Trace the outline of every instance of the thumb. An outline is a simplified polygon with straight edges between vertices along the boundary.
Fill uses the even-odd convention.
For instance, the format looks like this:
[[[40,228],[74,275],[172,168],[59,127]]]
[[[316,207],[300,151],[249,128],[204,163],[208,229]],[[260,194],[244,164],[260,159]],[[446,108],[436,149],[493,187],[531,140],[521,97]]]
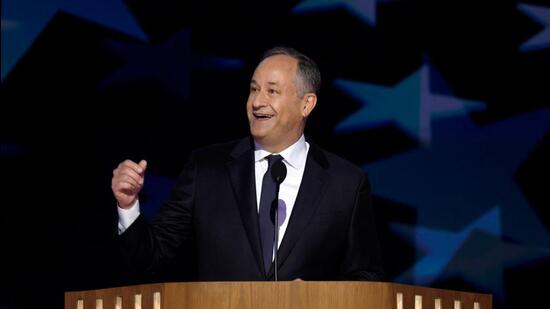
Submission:
[[[146,170],[147,165],[147,161],[145,160],[141,160],[138,165],[142,168],[143,172]]]

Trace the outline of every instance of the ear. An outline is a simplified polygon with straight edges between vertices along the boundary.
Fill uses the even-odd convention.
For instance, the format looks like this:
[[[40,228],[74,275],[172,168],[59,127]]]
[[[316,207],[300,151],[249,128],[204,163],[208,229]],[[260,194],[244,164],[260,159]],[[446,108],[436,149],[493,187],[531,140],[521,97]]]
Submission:
[[[316,94],[312,93],[306,93],[303,98],[304,102],[302,112],[302,117],[307,118],[311,112],[315,107],[317,102],[317,98]]]

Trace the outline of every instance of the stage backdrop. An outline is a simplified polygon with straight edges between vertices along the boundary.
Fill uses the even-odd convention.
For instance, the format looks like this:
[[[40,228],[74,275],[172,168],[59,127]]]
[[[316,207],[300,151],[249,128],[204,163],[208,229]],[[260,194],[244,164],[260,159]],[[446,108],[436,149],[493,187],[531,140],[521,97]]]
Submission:
[[[550,3],[546,0],[448,0],[385,0],[201,1],[96,0],[75,1],[2,0],[0,145],[1,169],[1,308],[63,307],[63,290],[96,288],[158,280],[187,280],[193,273],[178,266],[154,278],[143,278],[121,271],[114,236],[116,221],[115,202],[110,192],[111,171],[123,159],[148,159],[149,165],[142,199],[144,215],[150,217],[157,211],[192,149],[203,145],[235,139],[247,134],[245,107],[250,76],[263,50],[276,45],[292,46],[316,59],[324,76],[318,106],[308,123],[307,133],[313,141],[361,166],[370,177],[388,280],[397,282],[494,294],[496,308],[535,308],[537,300],[548,293],[548,284],[536,284],[550,278],[550,187],[548,161],[550,157]],[[192,261],[192,256],[182,252],[182,259]]]

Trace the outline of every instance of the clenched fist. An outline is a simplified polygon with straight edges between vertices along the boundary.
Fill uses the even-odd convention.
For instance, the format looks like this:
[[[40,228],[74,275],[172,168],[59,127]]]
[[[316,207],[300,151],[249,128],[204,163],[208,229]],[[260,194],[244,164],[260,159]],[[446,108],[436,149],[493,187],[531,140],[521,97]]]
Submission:
[[[126,160],[119,164],[117,168],[113,170],[113,175],[111,188],[120,208],[129,209],[138,199],[138,195],[143,186],[144,180],[144,174],[147,164],[146,160],[141,160],[138,164],[130,160]]]

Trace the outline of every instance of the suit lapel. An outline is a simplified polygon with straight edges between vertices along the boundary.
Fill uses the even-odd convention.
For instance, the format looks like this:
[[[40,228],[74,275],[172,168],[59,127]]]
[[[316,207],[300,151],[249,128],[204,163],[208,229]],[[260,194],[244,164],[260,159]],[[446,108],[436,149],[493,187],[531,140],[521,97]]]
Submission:
[[[245,229],[260,272],[264,274],[264,266],[263,266],[258,219],[258,214],[256,204],[255,176],[254,167],[254,153],[252,150],[251,141],[248,137],[239,141],[231,153],[232,160],[227,163],[228,170],[232,184],[233,189],[239,209],[243,224]]]
[[[304,174],[301,183],[297,198],[294,205],[285,234],[279,249],[278,264],[279,269],[289,255],[302,234],[304,229],[317,208],[328,181],[326,175],[325,169],[329,166],[325,156],[319,148],[313,144],[310,144],[310,148],[308,154]],[[274,272],[273,265],[269,272],[268,277],[272,276]]]

